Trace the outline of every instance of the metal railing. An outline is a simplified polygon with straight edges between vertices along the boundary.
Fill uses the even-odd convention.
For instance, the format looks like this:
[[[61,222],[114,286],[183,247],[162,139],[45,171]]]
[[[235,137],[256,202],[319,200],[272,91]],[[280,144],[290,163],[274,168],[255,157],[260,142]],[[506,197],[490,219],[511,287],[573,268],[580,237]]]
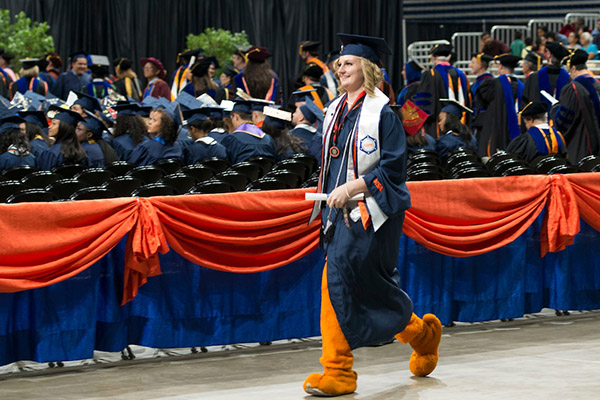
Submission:
[[[534,40],[537,38],[537,29],[542,26],[547,27],[547,32],[558,32],[564,24],[564,19],[531,19],[528,23],[529,34],[527,35]]]
[[[522,25],[496,25],[492,27],[490,32],[492,39],[499,40],[509,45],[513,41],[515,40],[515,32],[522,32],[522,37],[525,38],[529,34],[529,30],[528,26]]]
[[[470,60],[473,53],[478,53],[480,48],[480,39],[483,32],[457,32],[452,35],[451,40],[457,60]]]
[[[589,27],[590,29],[594,29],[598,20],[600,17],[600,13],[569,13],[565,15],[564,24],[567,24],[574,19],[583,18],[585,22],[585,26]]]
[[[435,40],[433,41],[419,41],[411,43],[408,47],[407,51],[408,55],[408,59],[413,59],[424,68],[430,68],[432,64],[431,63],[429,52],[432,47],[438,44],[451,44],[446,40]]]

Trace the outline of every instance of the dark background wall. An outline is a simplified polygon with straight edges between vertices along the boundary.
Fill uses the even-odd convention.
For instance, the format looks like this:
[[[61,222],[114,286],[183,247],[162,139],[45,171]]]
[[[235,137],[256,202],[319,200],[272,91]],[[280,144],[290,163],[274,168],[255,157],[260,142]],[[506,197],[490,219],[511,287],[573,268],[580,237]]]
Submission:
[[[170,77],[175,67],[176,56],[185,46],[185,38],[188,33],[198,34],[208,27],[228,29],[234,32],[245,30],[251,43],[267,47],[273,55],[271,62],[273,68],[280,76],[285,94],[290,92],[289,83],[301,68],[301,62],[297,50],[298,43],[306,39],[322,41],[322,54],[340,46],[335,33],[342,32],[385,37],[395,54],[384,61],[396,88],[401,86],[402,47],[402,1],[388,0],[306,0],[299,1],[277,0],[0,0],[0,8],[10,10],[11,16],[22,10],[35,21],[48,21],[57,52],[64,58],[74,50],[83,49],[93,54],[105,54],[111,59],[123,56],[136,60],[148,56],[154,56],[163,61]],[[136,70],[140,76],[141,68],[136,62]]]

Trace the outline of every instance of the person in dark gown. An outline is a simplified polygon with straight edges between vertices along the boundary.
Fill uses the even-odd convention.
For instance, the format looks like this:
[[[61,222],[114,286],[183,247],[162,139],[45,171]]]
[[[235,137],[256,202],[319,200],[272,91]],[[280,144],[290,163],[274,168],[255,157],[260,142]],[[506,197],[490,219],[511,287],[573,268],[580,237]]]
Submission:
[[[289,158],[298,153],[302,153],[307,150],[302,140],[291,134],[288,127],[292,120],[292,116],[291,113],[271,107],[264,107],[265,118],[261,129],[273,139],[276,151],[276,156],[275,161],[280,161]]]
[[[454,100],[446,99],[441,100],[443,106],[439,115],[440,132],[445,133],[435,141],[435,150],[444,162],[452,152],[460,148],[465,149],[477,150],[477,143],[476,138],[472,135],[467,126],[461,123],[462,116],[464,112],[471,114],[472,110],[462,105]]]
[[[304,152],[311,155],[320,161],[321,160],[323,143],[322,142],[322,133],[317,126],[322,124],[323,117],[323,113],[313,101],[309,99],[301,105],[300,105],[292,115],[292,124],[294,127],[289,133],[302,141],[301,145],[305,148]]]
[[[320,360],[325,372],[312,374],[304,381],[304,390],[310,394],[320,396],[336,396],[353,392],[356,388],[357,374],[352,370],[353,360],[352,349],[381,343],[395,337],[403,343],[409,343],[414,350],[409,366],[414,375],[423,376],[430,374],[436,367],[442,328],[440,321],[430,313],[421,318],[412,313],[412,301],[400,287],[399,274],[396,268],[405,209],[410,208],[410,197],[406,184],[406,156],[405,137],[400,120],[387,104],[390,100],[375,85],[384,78],[379,66],[381,53],[392,53],[382,38],[338,34],[344,45],[337,68],[342,95],[329,105],[324,121],[324,147],[321,173],[317,192],[327,194],[327,201],[316,201],[311,216],[311,221],[321,215],[322,231],[321,241],[327,259],[322,279],[321,326],[323,352]],[[364,200],[354,200],[356,195],[365,195]]]
[[[404,87],[400,92],[396,100],[396,104],[401,107],[403,106],[405,102],[413,97],[416,92],[418,85],[420,81],[423,68],[419,64],[412,59],[404,64],[403,68],[402,73],[404,80]]]
[[[174,159],[183,163],[184,159],[181,147],[174,144],[177,137],[177,127],[172,116],[170,116],[164,108],[155,108],[150,114],[147,131],[151,139],[137,145],[132,152],[128,161],[139,166],[151,165],[157,161],[165,159]]]
[[[31,150],[32,153],[37,157],[45,150],[49,148],[53,143],[48,136],[47,132],[48,124],[46,114],[42,111],[21,111],[17,114],[25,120],[26,126],[26,132]]]
[[[113,137],[110,143],[115,150],[120,161],[127,161],[135,147],[141,143],[149,139],[147,133],[147,126],[142,116],[149,116],[150,112],[153,108],[140,106],[135,103],[130,104],[123,104],[113,107],[117,112],[117,117],[113,132]]]
[[[547,116],[548,106],[545,102],[529,102],[520,113],[522,122],[526,128],[526,132],[522,134],[510,142],[506,149],[507,152],[519,155],[520,157],[529,162],[542,155],[553,154],[559,154],[566,157],[566,143],[561,133],[554,127],[549,125]]]
[[[19,116],[11,115],[0,119],[0,171],[17,166],[30,166],[34,167],[36,164],[36,157],[30,150],[29,141],[20,126],[26,121]]]
[[[52,168],[64,165],[79,164],[89,166],[89,160],[86,153],[78,142],[75,130],[76,124],[84,119],[79,114],[73,111],[63,109],[57,106],[51,106],[50,111],[56,112],[52,119],[48,132],[49,136],[55,139],[54,145],[40,154],[37,161],[38,168],[45,170],[51,170]]]
[[[185,164],[194,164],[209,158],[227,159],[227,152],[225,147],[219,143],[213,138],[207,135],[213,126],[213,124],[201,109],[183,110],[183,117],[193,143],[184,149]]]
[[[531,102],[546,102],[550,108],[551,102],[541,94],[541,90],[545,91],[557,100],[560,100],[560,95],[563,87],[571,81],[569,74],[561,65],[561,60],[569,55],[569,50],[564,46],[557,42],[547,42],[546,45],[551,55],[549,64],[540,68],[539,70],[530,74],[524,82],[524,87],[522,97],[522,104],[525,105]]]

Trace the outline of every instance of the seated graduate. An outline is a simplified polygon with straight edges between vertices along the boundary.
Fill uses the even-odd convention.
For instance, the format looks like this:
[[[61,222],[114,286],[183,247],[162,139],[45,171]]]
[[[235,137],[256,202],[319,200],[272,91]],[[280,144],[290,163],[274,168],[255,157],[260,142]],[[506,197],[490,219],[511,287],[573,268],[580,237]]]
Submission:
[[[466,126],[460,121],[464,112],[471,114],[472,110],[462,105],[454,99],[440,99],[442,106],[438,120],[439,122],[440,132],[445,134],[437,139],[435,143],[435,149],[442,160],[446,160],[451,153],[459,148],[477,150],[477,141]]]
[[[25,123],[24,119],[18,116],[10,115],[0,119],[0,171],[13,167],[26,165],[31,166],[36,166],[36,157],[31,153],[29,143],[26,135],[20,126]]]
[[[143,117],[148,117],[152,108],[140,106],[136,103],[118,104],[114,108],[117,112],[116,123],[113,130],[113,138],[110,143],[116,152],[119,160],[127,161],[135,147],[144,141],[149,140],[146,123]]]
[[[216,102],[220,104],[224,100],[229,100],[235,97],[235,92],[233,88],[233,79],[240,71],[234,67],[230,65],[225,65],[224,69],[220,76],[220,87],[217,91],[215,98]]]
[[[220,107],[203,107],[201,111],[207,115],[212,124],[212,126],[208,134],[208,136],[212,137],[220,144],[224,136],[228,134],[228,126],[226,120],[226,113],[224,108]]]
[[[547,103],[538,101],[528,103],[520,113],[521,120],[525,125],[527,131],[514,139],[507,146],[506,151],[520,156],[528,162],[541,155],[552,154],[558,154],[566,156],[566,146],[565,141],[561,133],[554,126],[549,126],[547,117],[548,109]]]
[[[240,99],[235,101],[235,104],[231,112],[231,120],[234,129],[232,133],[225,135],[220,143],[226,147],[229,161],[233,164],[243,161],[256,156],[264,156],[276,159],[276,152],[273,140],[270,136],[266,134],[252,122],[252,106],[254,102]]]
[[[301,146],[306,150],[302,151],[313,156],[320,162],[322,157],[322,151],[323,143],[322,134],[319,129],[314,125],[318,124],[322,124],[323,116],[322,110],[308,97],[303,105],[298,106],[292,116],[292,124],[294,127],[290,132],[291,135],[301,140]]]
[[[17,114],[25,120],[26,128],[26,133],[32,153],[37,157],[45,150],[52,146],[53,142],[48,136],[47,132],[48,124],[46,114],[42,111],[21,111]]]
[[[43,170],[50,170],[61,165],[76,164],[89,165],[88,157],[78,141],[75,130],[77,123],[83,119],[79,114],[73,111],[64,109],[58,106],[52,105],[49,111],[57,112],[51,119],[51,124],[48,131],[49,136],[55,140],[54,145],[41,153],[37,160],[37,167]]]
[[[184,125],[186,126],[193,141],[191,145],[184,150],[185,160],[185,164],[194,164],[209,158],[227,159],[227,152],[224,146],[219,143],[213,138],[207,135],[213,125],[202,109],[195,109],[183,111]]]
[[[88,114],[85,112],[86,110],[93,114],[98,115],[102,112],[102,107],[100,102],[97,98],[82,92],[76,91],[78,92],[71,92],[77,95],[77,100],[74,101],[70,108],[72,111],[76,112],[83,118],[87,118]]]
[[[117,152],[106,142],[102,138],[105,127],[101,119],[87,111],[88,118],[84,118],[76,127],[76,134],[78,140],[88,157],[90,167],[102,168],[106,165],[118,160]]]
[[[291,134],[288,127],[292,119],[292,113],[272,107],[265,107],[264,110],[265,117],[262,128],[265,133],[272,137],[275,145],[276,153],[276,161],[280,161],[289,158],[295,154],[305,152],[307,148],[301,139]]]
[[[139,166],[151,165],[157,161],[165,159],[175,159],[184,163],[184,159],[181,147],[175,144],[177,137],[177,126],[172,116],[163,108],[156,108],[151,111],[147,127],[148,134],[151,140],[144,141],[136,146],[132,152],[128,161]]]

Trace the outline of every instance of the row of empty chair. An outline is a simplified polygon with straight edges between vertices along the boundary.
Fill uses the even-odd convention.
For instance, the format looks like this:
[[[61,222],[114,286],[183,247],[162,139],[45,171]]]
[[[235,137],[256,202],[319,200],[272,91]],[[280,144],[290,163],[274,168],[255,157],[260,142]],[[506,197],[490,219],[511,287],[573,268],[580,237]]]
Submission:
[[[193,165],[183,165],[175,160],[162,160],[150,166],[138,166],[122,161],[115,162],[103,168],[91,168],[81,165],[65,165],[49,171],[38,170],[34,167],[22,166],[5,170],[0,176],[0,202],[6,203],[100,199],[122,197],[147,197],[152,196],[234,192],[238,191],[275,190],[317,186],[319,167],[315,157],[299,154],[291,158],[276,163],[270,158],[258,157],[232,165],[227,160],[217,159],[209,159]]]
[[[451,154],[444,163],[435,151],[427,150],[420,150],[411,154],[408,159],[407,180],[412,181],[472,178],[481,177],[494,177],[541,174],[565,174],[583,172],[600,172],[600,157],[593,154],[582,159],[574,166],[565,158],[556,154],[540,156],[528,163],[517,155],[505,152],[499,152],[490,157],[485,164],[475,152],[469,149],[458,149]]]

